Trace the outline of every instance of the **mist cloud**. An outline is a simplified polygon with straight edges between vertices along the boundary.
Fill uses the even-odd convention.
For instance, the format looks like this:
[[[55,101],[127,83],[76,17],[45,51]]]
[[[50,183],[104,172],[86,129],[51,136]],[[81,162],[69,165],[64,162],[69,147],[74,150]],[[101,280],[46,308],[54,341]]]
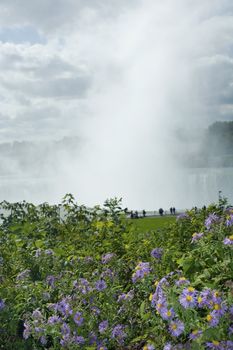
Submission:
[[[78,1],[73,0],[35,1],[12,1],[3,0],[0,5],[1,21],[5,31],[12,26],[33,28],[39,37],[30,41],[25,34],[16,42],[13,35],[5,35],[0,46],[0,100],[2,117],[0,133],[2,140],[23,139],[55,139],[78,134],[85,142],[80,158],[69,164],[62,158],[63,171],[69,179],[67,187],[61,179],[64,192],[76,192],[81,200],[93,204],[113,195],[122,196],[129,205],[152,207],[165,203],[171,198],[176,198],[182,186],[177,179],[180,175],[176,165],[175,154],[185,152],[184,145],[176,137],[178,128],[186,128],[190,130],[201,128],[216,120],[232,118],[233,106],[232,96],[233,72],[232,54],[233,46],[233,5],[231,0],[210,0],[202,1],[172,0],[160,1],[150,0],[129,2],[96,0]]]

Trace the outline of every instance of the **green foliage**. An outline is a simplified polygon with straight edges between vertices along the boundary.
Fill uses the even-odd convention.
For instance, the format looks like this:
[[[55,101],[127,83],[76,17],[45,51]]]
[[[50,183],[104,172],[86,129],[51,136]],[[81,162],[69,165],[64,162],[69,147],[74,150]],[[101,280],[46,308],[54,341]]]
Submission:
[[[231,243],[233,216],[233,211],[221,202],[197,213],[192,210],[155,230],[143,227],[139,220],[129,221],[121,207],[121,201],[115,198],[106,201],[103,208],[97,206],[91,209],[77,203],[72,195],[68,194],[64,198],[61,205],[51,206],[45,203],[37,207],[26,202],[10,204],[6,202],[0,203],[6,214],[1,216],[0,237],[0,313],[1,331],[0,346],[4,349],[96,349],[141,349],[148,344],[153,344],[158,350],[162,349],[167,342],[171,342],[174,350],[178,344],[190,345],[192,349],[205,349],[205,342],[230,340],[228,329],[230,325],[229,311],[224,311],[216,328],[209,327],[206,318],[212,309],[197,307],[183,308],[179,298],[187,286],[179,283],[181,277],[185,277],[195,291],[195,297],[208,288],[215,292],[221,293],[221,307],[229,307],[232,303],[232,247]],[[173,317],[183,322],[185,328],[179,336],[173,336],[169,330],[171,320],[164,318],[159,306],[159,292],[163,293],[168,308],[172,308],[177,316]],[[198,329],[203,333],[196,339],[190,342],[189,335],[194,329]],[[108,320],[108,326],[103,331],[99,328],[102,322]],[[90,341],[93,332],[98,340]],[[54,316],[58,318],[57,322],[51,321]],[[80,318],[74,319],[79,311]],[[142,219],[142,225],[149,219]],[[83,338],[84,344],[79,344],[82,340],[78,336]],[[113,330],[119,326],[118,332]]]

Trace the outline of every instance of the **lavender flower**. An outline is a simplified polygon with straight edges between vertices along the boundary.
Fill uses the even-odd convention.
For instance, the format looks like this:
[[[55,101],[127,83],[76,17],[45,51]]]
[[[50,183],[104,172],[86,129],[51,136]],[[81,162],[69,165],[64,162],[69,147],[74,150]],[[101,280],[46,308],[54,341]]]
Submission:
[[[85,340],[83,336],[75,336],[74,339],[74,343],[79,345],[83,345],[85,342]]]
[[[206,344],[207,348],[212,349],[217,349],[221,350],[222,348],[222,347],[219,341],[213,341],[211,342],[207,342]]]
[[[49,317],[47,323],[48,324],[53,325],[61,322],[62,321],[61,317],[60,317],[56,315]]]
[[[45,336],[41,336],[40,339],[40,343],[45,346],[47,344],[47,340]]]
[[[194,340],[198,338],[202,335],[203,332],[200,330],[195,330],[191,332],[189,336],[190,341],[191,340]]]
[[[101,279],[102,280],[98,280],[95,284],[95,287],[97,291],[102,291],[107,288],[107,286],[105,281]]]
[[[164,350],[172,350],[173,348],[172,349],[172,345],[169,341],[169,343],[166,343],[163,349]]]
[[[209,215],[205,221],[205,225],[208,230],[212,227],[211,226],[219,221],[219,216],[214,213],[210,214]]]
[[[71,330],[70,332],[70,328],[68,324],[64,322],[61,326],[61,334],[64,336],[70,336]]]
[[[80,312],[76,312],[73,318],[75,323],[79,326],[81,326],[83,324],[84,320],[83,316],[82,318],[82,313]]]
[[[172,321],[169,326],[169,330],[172,336],[173,336],[177,337],[183,333],[184,329],[184,323],[179,320],[174,320],[176,321]]]
[[[56,278],[52,275],[48,275],[46,278],[46,282],[48,285],[49,286],[52,288],[56,287],[55,286],[55,282]]]
[[[76,281],[73,282],[73,286],[79,290],[82,294],[86,294],[90,292],[93,289],[90,286],[89,282],[85,279],[84,278],[80,278],[78,282]]]
[[[207,315],[206,320],[207,320],[210,327],[216,327],[218,325],[219,321],[219,317],[215,312],[211,312],[211,313]]]
[[[102,334],[103,333],[107,330],[108,326],[108,320],[105,320],[100,323],[98,329],[99,327],[99,332]]]
[[[23,337],[25,340],[29,338],[31,334],[31,330],[30,325],[25,322],[24,325]]]
[[[204,233],[194,233],[192,236],[191,244],[192,243],[194,243],[201,239],[203,237]]]
[[[175,313],[173,308],[169,309],[165,308],[161,308],[160,314],[163,319],[166,320],[171,320],[175,317]]]
[[[102,312],[100,310],[97,306],[92,306],[91,309],[92,313],[97,316],[98,315]]]
[[[125,327],[123,325],[119,324],[117,325],[116,325],[113,329],[111,333],[111,337],[112,339],[116,339],[119,344],[123,345],[124,341],[125,336],[126,338]]]
[[[56,310],[62,314],[62,315],[67,317],[68,316],[72,314],[73,312],[73,311],[70,306],[69,302],[66,300],[69,298],[66,298],[62,299],[62,301],[56,304],[55,305],[55,310]]]
[[[163,249],[161,248],[156,248],[151,251],[151,255],[152,257],[160,260],[162,257],[163,253]]]
[[[133,289],[132,291],[131,289],[128,293],[124,293],[120,294],[117,301],[119,302],[124,301],[131,301],[133,299],[134,295]]]
[[[3,310],[5,308],[5,304],[4,300],[0,299],[0,310]]]
[[[133,284],[134,283],[139,279],[142,279],[149,274],[150,270],[150,266],[148,262],[141,262],[136,266],[135,271],[132,277]]]
[[[21,281],[27,278],[29,278],[31,271],[32,270],[27,269],[23,271],[17,275],[16,279],[17,281]]]
[[[233,224],[233,214],[231,214],[227,216],[226,221],[226,225],[227,227],[231,227]]]
[[[187,288],[185,288],[182,292],[182,293],[179,298],[179,301],[181,305],[185,308],[192,308],[196,306],[197,302],[196,295],[196,291],[191,287]]]
[[[226,245],[233,245],[233,235],[230,236],[225,238],[223,242],[225,246]]]
[[[183,213],[179,214],[176,218],[177,221],[184,219],[188,219],[189,217],[187,213]]]
[[[184,285],[185,284],[189,285],[190,283],[191,282],[184,277],[180,277],[179,280],[178,280],[174,283],[178,286]]]
[[[105,264],[109,263],[115,255],[114,253],[108,253],[102,256],[102,263]]]
[[[155,346],[154,348],[153,344],[146,344],[143,348],[142,350],[155,350]]]

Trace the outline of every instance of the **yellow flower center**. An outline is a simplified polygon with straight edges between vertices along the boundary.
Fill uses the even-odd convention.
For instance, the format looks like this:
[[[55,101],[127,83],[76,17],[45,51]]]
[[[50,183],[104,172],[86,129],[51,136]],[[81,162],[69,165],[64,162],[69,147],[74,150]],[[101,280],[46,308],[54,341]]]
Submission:
[[[149,301],[152,301],[153,296],[152,292],[149,297]]]
[[[157,307],[159,310],[162,306],[162,304],[158,303],[157,306]]]
[[[219,304],[215,304],[214,307],[215,310],[220,310],[221,308],[221,306]]]
[[[193,296],[187,295],[186,298],[187,301],[192,301],[193,298],[191,297]]]
[[[188,287],[188,291],[190,292],[194,292],[195,289],[192,287]]]
[[[171,328],[174,330],[178,329],[177,328],[177,325],[176,324],[172,324]]]
[[[198,334],[198,330],[193,330],[195,331],[192,331],[193,336],[194,335]]]
[[[233,240],[233,235],[232,235],[228,238],[231,240]]]
[[[154,284],[155,288],[157,286],[159,282],[157,281],[155,281]]]
[[[198,299],[198,303],[201,303],[203,299],[201,299],[203,298],[199,296]]]
[[[207,318],[208,323],[209,322],[214,318],[210,315],[211,314],[207,315],[206,320]]]
[[[179,280],[181,281],[185,281],[187,279],[184,277],[180,277]]]
[[[143,350],[148,350],[148,346],[146,344],[143,348]]]
[[[220,344],[219,341],[213,341],[213,343],[212,341],[213,345],[219,345]]]
[[[171,311],[167,311],[167,315],[169,318],[172,314]]]

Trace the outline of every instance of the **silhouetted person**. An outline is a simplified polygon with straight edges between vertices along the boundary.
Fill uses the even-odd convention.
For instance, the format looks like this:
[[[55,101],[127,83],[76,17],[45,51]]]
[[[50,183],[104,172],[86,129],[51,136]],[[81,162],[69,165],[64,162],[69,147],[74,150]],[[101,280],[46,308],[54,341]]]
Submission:
[[[172,210],[173,215],[175,215],[176,211],[175,207],[173,207]]]
[[[198,210],[196,206],[194,208],[195,214],[197,214]]]
[[[133,211],[131,211],[130,214],[130,218],[133,219],[134,217]]]
[[[159,213],[162,217],[164,212],[164,211],[161,207],[159,210]]]
[[[146,215],[146,211],[144,210],[142,212],[144,218]]]
[[[173,208],[171,206],[170,211],[171,216],[173,212]]]
[[[138,211],[135,211],[135,218],[139,218],[138,213]]]

